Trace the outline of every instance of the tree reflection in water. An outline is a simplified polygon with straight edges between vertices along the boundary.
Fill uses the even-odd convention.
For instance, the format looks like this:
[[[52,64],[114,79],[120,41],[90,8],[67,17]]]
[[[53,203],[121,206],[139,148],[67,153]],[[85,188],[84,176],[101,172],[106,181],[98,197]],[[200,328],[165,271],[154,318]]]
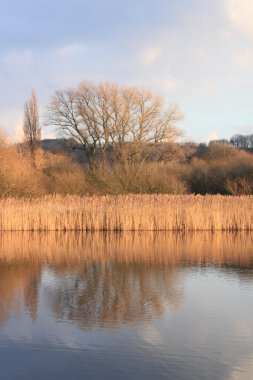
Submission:
[[[31,316],[32,320],[35,321],[37,316],[37,311],[39,299],[39,290],[41,279],[42,268],[41,265],[32,263],[31,264],[1,263],[0,266],[0,324],[3,324],[8,318],[12,311],[17,319],[20,312],[23,306],[24,306]]]
[[[179,274],[174,268],[161,265],[153,265],[134,263],[102,262],[102,263],[83,265],[75,271],[70,271],[60,274],[53,288],[48,293],[48,298],[51,308],[58,318],[77,321],[80,327],[91,327],[98,324],[101,327],[110,325],[114,326],[119,323],[123,323],[149,320],[153,317],[162,315],[166,303],[172,307],[178,307],[182,298],[182,291],[178,282]]]
[[[54,234],[3,233],[0,237],[0,323],[4,323],[12,312],[17,317],[23,306],[35,321],[36,317],[43,271],[47,267],[55,280],[45,285],[47,303],[57,318],[72,321],[82,328],[89,328],[96,325],[101,327],[106,326],[116,327],[121,323],[135,323],[161,316],[165,308],[178,308],[183,301],[183,275],[191,265],[214,265],[248,280],[252,279],[253,248],[253,233],[215,233],[205,232],[188,234],[176,233],[148,233],[100,234]]]

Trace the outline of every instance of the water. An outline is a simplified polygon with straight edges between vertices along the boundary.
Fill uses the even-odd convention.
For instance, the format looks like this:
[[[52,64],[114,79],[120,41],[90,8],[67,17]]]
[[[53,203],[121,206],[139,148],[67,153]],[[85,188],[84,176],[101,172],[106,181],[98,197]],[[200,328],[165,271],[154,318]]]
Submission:
[[[0,378],[4,380],[54,379],[153,379],[203,379],[252,380],[253,373],[253,234],[206,233],[191,234],[155,234],[151,233],[97,234],[1,234],[0,242]]]

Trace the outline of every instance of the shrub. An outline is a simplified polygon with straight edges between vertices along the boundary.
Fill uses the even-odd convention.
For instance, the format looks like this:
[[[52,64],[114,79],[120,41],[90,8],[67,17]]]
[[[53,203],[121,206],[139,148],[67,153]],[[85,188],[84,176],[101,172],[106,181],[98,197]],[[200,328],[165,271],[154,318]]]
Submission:
[[[121,194],[134,193],[139,194],[154,193],[183,194],[187,193],[187,188],[185,178],[184,180],[186,167],[177,163],[147,163],[142,165],[124,164],[120,164],[110,165],[106,163],[103,163],[96,166],[96,167],[90,174],[90,188],[97,194]]]

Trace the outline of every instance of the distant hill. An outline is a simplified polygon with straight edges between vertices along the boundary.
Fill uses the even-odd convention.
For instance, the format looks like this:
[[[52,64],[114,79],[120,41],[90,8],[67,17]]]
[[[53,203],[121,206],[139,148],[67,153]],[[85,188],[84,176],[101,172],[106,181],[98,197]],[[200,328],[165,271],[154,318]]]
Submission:
[[[51,153],[56,154],[65,154],[70,155],[72,159],[81,163],[86,163],[87,161],[84,152],[80,149],[76,149],[73,145],[71,141],[66,139],[60,139],[55,138],[57,139],[45,139],[41,140],[40,144],[41,148],[42,149]]]

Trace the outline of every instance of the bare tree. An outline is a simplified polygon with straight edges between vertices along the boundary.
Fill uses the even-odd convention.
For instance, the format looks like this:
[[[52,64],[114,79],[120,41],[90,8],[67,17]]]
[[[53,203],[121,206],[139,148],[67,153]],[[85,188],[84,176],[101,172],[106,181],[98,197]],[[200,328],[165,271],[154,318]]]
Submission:
[[[24,106],[24,114],[23,127],[24,141],[27,145],[32,155],[34,154],[39,144],[41,137],[41,129],[39,125],[39,117],[38,100],[35,92],[33,90],[32,93],[31,98],[27,100]]]
[[[240,149],[248,150],[249,149],[253,149],[253,135],[243,135],[237,134],[233,136],[232,137],[230,140],[231,144],[235,146]]]
[[[110,83],[96,85],[89,82],[83,82],[75,89],[69,89],[55,92],[47,111],[46,123],[54,126],[67,137],[71,137],[80,149],[84,150],[90,163],[95,158],[112,158],[125,162],[143,162],[154,148],[160,144],[159,150],[161,154],[160,159],[165,159],[169,144],[174,143],[182,132],[175,126],[182,116],[176,106],[166,107],[162,97],[154,95],[151,91],[135,87],[125,87]]]

